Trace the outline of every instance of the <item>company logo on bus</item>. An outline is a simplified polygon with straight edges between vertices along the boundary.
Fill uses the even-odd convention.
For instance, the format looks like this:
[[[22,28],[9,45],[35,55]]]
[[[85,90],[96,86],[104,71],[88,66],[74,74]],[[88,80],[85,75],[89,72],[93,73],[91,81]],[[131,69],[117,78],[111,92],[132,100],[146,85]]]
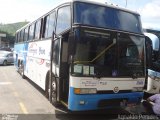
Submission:
[[[36,54],[37,52],[37,44],[36,43],[32,43],[29,47],[29,52],[32,53]]]
[[[40,59],[36,60],[37,64],[42,65],[44,63],[44,59]]]
[[[119,88],[117,87],[116,86],[113,90],[114,93],[118,93],[119,92]]]

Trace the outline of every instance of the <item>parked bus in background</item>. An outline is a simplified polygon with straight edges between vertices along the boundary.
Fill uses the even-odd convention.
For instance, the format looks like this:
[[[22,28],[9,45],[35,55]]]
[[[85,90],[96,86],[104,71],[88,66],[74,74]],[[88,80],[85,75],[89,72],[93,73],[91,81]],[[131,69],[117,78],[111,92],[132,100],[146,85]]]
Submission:
[[[60,103],[66,106],[69,110],[74,111],[92,110],[104,108],[117,107],[123,104],[133,105],[139,103],[143,97],[143,89],[145,82],[145,50],[144,52],[145,39],[141,25],[140,15],[134,12],[114,6],[92,2],[79,0],[74,0],[74,1],[62,4],[36,20],[20,29],[16,32],[15,55],[15,65],[23,77],[27,77],[44,90],[47,97],[54,106],[58,105]]]
[[[147,29],[145,33],[144,33],[146,37],[146,50],[147,66],[147,74],[148,74],[146,82],[147,82],[146,87],[147,87],[146,94],[147,97],[154,94],[159,93],[160,93],[160,38],[159,40],[160,36],[160,31],[157,30]]]
[[[151,29],[146,28],[144,29],[143,29],[145,33],[151,33],[155,35],[160,39],[160,30],[156,29],[158,30],[154,29],[152,29],[150,28]]]

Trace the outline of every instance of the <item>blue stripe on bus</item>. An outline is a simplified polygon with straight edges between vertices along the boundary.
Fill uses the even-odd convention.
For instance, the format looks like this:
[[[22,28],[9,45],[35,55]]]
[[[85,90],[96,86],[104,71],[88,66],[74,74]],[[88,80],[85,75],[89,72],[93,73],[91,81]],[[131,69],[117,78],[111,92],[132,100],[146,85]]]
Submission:
[[[128,93],[112,94],[94,94],[78,95],[74,94],[74,88],[72,87],[70,87],[69,96],[68,105],[68,109],[72,111],[79,111],[88,110],[92,110],[101,109],[98,107],[98,103],[102,100],[117,99],[123,99],[127,98],[129,103],[136,103],[140,102],[143,97],[143,92],[136,92]],[[84,105],[80,104],[80,101],[84,101],[85,103]],[[108,108],[111,107],[110,105]],[[106,106],[105,108],[107,108]]]
[[[21,43],[23,44],[18,44],[14,45],[14,54],[16,54],[18,55],[14,57],[16,57],[14,60],[14,64],[17,69],[18,69],[18,59],[19,55],[23,60],[23,63],[25,66],[26,62],[26,57],[28,49],[28,43]]]

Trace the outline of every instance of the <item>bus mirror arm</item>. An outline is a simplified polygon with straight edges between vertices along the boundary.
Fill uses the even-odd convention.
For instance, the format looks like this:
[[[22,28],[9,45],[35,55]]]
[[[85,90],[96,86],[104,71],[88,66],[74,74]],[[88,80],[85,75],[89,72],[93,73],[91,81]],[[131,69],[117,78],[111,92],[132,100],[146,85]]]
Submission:
[[[76,43],[75,39],[74,32],[70,32],[69,34],[68,45],[68,49],[69,57],[71,55],[72,57],[75,53],[76,49]]]

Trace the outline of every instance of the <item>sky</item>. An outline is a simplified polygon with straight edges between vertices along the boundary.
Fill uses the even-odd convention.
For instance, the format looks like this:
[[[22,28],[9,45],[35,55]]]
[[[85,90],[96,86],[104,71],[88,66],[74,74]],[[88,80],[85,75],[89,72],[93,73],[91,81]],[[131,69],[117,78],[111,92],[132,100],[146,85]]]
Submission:
[[[36,19],[49,11],[58,5],[69,0],[0,0],[0,23],[5,24],[9,23],[13,23],[25,21],[32,21]],[[137,12],[141,15],[142,25],[145,28],[149,28],[160,29],[160,13],[159,15],[160,9],[160,0],[98,0],[91,0],[89,1],[93,1],[105,3],[107,2],[109,4],[114,3],[112,4],[117,5],[120,7],[126,8]]]

